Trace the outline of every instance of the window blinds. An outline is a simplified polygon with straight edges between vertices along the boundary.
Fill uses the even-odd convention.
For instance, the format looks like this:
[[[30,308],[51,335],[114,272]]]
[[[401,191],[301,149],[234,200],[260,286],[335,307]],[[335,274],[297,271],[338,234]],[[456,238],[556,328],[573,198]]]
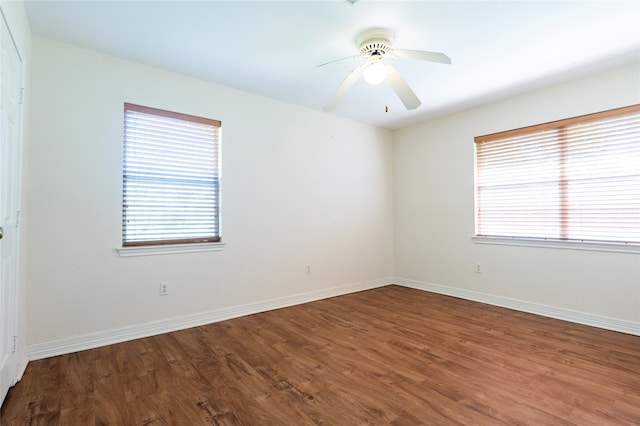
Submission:
[[[619,109],[476,138],[476,232],[478,236],[486,236],[636,244],[640,243],[640,105]]]
[[[125,104],[123,184],[123,246],[208,242],[220,241],[219,216],[219,141],[221,123],[218,121],[129,104]]]

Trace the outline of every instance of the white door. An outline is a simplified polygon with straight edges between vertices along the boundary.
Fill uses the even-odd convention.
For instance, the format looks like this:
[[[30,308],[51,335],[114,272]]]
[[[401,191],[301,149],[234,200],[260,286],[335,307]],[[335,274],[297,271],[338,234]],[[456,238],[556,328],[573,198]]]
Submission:
[[[3,236],[0,240],[0,404],[4,399],[9,388],[16,382],[16,361],[14,355],[17,324],[17,273],[19,184],[20,144],[19,124],[21,95],[21,61],[3,16],[0,21],[1,30],[0,35],[1,52],[0,67],[0,224]]]

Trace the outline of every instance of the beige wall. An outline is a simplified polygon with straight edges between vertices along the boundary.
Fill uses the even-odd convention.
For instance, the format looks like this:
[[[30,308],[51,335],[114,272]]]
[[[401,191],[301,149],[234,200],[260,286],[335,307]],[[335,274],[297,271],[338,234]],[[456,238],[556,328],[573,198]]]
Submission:
[[[394,190],[395,272],[397,276],[423,283],[443,286],[455,293],[455,289],[487,295],[493,295],[595,316],[625,320],[638,325],[640,321],[640,258],[638,254],[474,244],[471,239],[474,234],[474,137],[482,135],[633,104],[640,103],[640,64],[634,64],[433,120],[394,132]],[[473,268],[478,261],[482,264],[483,272],[477,275]]]
[[[391,132],[213,84],[129,62],[34,36],[28,202],[31,216],[28,240],[29,283],[28,292],[28,343],[35,344],[214,310],[379,279],[393,275],[392,192],[392,153]],[[121,241],[122,103],[128,102],[222,120],[222,231],[225,250],[216,252],[121,258],[116,251]],[[159,282],[170,282],[170,296],[158,296]],[[312,274],[305,275],[305,264],[312,265]]]
[[[429,121],[393,133],[343,119],[48,40],[34,36],[31,98],[27,204],[28,317],[27,338],[31,346],[215,310],[256,304],[293,295],[316,294],[355,284],[387,281],[392,276],[440,286],[491,295],[638,324],[640,320],[640,256],[635,254],[473,244],[473,136],[494,132],[640,102],[640,65],[631,65]],[[122,102],[129,102],[218,119],[223,122],[223,238],[227,245],[222,252],[120,258],[115,249],[120,246],[121,216]],[[170,296],[158,297],[159,281],[170,281]],[[474,274],[475,262],[483,263],[483,274]],[[312,275],[305,275],[305,264],[312,265]]]

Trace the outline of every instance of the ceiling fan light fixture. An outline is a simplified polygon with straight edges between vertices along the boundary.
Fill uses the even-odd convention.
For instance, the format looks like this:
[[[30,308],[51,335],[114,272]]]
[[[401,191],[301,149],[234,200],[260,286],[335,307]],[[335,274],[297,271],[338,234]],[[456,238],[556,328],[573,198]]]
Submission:
[[[366,82],[370,84],[375,85],[379,84],[386,79],[387,74],[388,70],[386,66],[379,60],[375,60],[366,65],[363,70],[363,76]]]
[[[354,69],[343,81],[324,107],[324,111],[331,111],[342,98],[362,76],[368,84],[376,85],[386,80],[408,111],[418,108],[422,103],[399,72],[393,66],[385,66],[383,59],[389,54],[393,57],[451,64],[451,60],[447,55],[437,52],[410,50],[400,50],[392,48],[392,33],[384,28],[373,28],[361,32],[356,40],[360,54],[337,60],[357,58],[365,59],[366,63]],[[326,65],[338,61],[332,61],[318,66]]]

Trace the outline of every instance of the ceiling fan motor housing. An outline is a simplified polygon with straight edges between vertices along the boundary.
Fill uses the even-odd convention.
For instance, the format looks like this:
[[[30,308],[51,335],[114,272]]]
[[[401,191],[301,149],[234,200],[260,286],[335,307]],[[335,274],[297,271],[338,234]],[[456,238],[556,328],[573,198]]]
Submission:
[[[360,50],[360,54],[367,56],[375,55],[381,57],[391,51],[392,47],[392,36],[390,32],[384,29],[373,29],[365,31],[358,36],[357,43]]]

